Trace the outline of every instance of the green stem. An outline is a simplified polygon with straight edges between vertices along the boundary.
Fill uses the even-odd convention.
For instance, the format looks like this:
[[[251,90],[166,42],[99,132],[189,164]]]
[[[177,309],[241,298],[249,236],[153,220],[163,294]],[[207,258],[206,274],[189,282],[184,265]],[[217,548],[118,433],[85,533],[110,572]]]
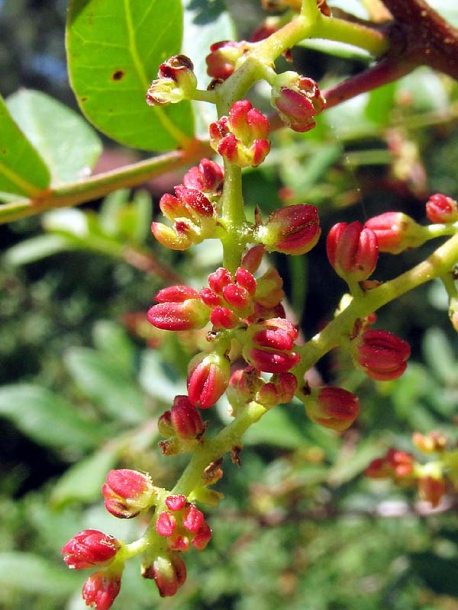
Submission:
[[[368,52],[375,57],[379,57],[387,51],[389,44],[387,36],[383,32],[358,23],[332,17],[322,16],[316,23],[310,36],[312,38],[322,38],[338,42],[347,43],[362,49]]]
[[[31,215],[35,215],[52,209],[73,206],[98,199],[117,189],[135,186],[165,172],[185,166],[192,162],[212,153],[208,144],[196,140],[191,147],[184,150],[178,150],[118,169],[92,176],[82,181],[67,184],[42,193],[36,200],[22,200],[4,204],[0,206],[0,224],[14,221]]]
[[[458,233],[442,245],[428,258],[400,276],[364,293],[359,297],[354,299],[351,304],[319,333],[304,345],[297,347],[297,351],[301,356],[301,361],[294,371],[297,375],[298,379],[302,379],[306,371],[316,364],[326,353],[340,344],[342,336],[349,335],[356,320],[364,318],[405,293],[435,278],[441,277],[451,270],[458,260]]]
[[[246,222],[242,189],[242,173],[240,168],[230,163],[225,160],[225,173],[221,212],[221,224],[225,227],[226,233],[222,239],[223,251],[223,266],[233,273],[239,265],[246,243],[246,239],[244,236],[244,229]]]
[[[253,401],[243,409],[234,420],[211,439],[203,442],[201,446],[197,448],[191,460],[171,492],[173,494],[183,494],[187,496],[195,489],[203,485],[202,474],[205,468],[211,463],[222,457],[225,453],[230,452],[233,447],[240,447],[242,443],[242,439],[243,435],[251,425],[258,421],[267,411],[264,407]]]

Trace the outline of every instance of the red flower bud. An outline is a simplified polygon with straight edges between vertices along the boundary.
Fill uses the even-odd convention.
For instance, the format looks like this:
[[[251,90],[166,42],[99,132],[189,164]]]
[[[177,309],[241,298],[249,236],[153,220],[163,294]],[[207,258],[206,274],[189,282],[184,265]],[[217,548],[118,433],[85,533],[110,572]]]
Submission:
[[[370,377],[378,381],[391,380],[401,377],[407,366],[406,362],[410,355],[410,348],[409,344],[388,331],[380,330],[366,330],[361,335],[351,342],[351,354],[356,367],[363,371]]]
[[[244,369],[238,369],[232,374],[227,391],[227,397],[234,410],[236,410],[254,400],[256,393],[263,385],[263,381],[259,376],[255,368],[253,367],[248,367]]]
[[[262,261],[264,255],[265,249],[263,245],[259,244],[250,248],[244,255],[242,259],[241,266],[246,269],[253,275],[258,269]]]
[[[65,555],[64,560],[68,567],[72,569],[83,569],[97,567],[102,567],[108,565],[117,553],[121,546],[120,542],[112,536],[97,530],[88,529],[78,533],[69,541],[64,546],[61,552]]]
[[[160,597],[166,597],[175,595],[179,588],[185,583],[187,575],[185,564],[180,553],[172,551],[158,557],[154,561],[151,566],[142,566],[142,576],[145,578],[153,578],[159,591]]]
[[[210,125],[210,143],[213,149],[232,163],[241,167],[256,166],[262,163],[270,150],[269,134],[270,129],[268,120],[262,113],[254,108],[248,100],[241,100],[234,103],[229,112],[229,117],[223,117]]]
[[[170,412],[171,414],[171,422],[177,436],[183,440],[191,440],[200,438],[206,429],[198,410],[190,401],[188,397],[179,395],[175,397],[173,405]]]
[[[446,483],[442,476],[420,476],[418,479],[418,487],[419,495],[422,500],[430,503],[433,508],[437,507],[442,499],[446,492]]]
[[[170,495],[166,498],[165,503],[168,508],[172,511],[180,511],[185,507],[187,503],[187,499],[185,495],[181,494],[174,495]]]
[[[178,331],[185,330],[194,330],[202,328],[208,323],[210,312],[207,306],[201,301],[199,293],[193,289],[185,286],[174,286],[162,290],[157,294],[155,300],[160,303],[151,307],[147,314],[148,321],[154,326],[161,329]]]
[[[177,527],[177,522],[175,517],[168,511],[162,511],[158,516],[155,526],[155,528],[159,535],[165,537],[169,537],[173,534]]]
[[[316,126],[315,116],[325,109],[325,100],[322,95],[316,82],[309,78],[301,76],[294,72],[286,72],[277,76],[277,81],[272,89],[272,93],[271,102],[272,106],[278,110],[281,120],[289,127],[296,132],[305,132]]]
[[[364,226],[372,230],[376,234],[378,243],[379,251],[397,254],[408,248],[416,247],[424,243],[425,239],[424,229],[419,225],[409,216],[400,212],[388,212],[369,219]]]
[[[335,387],[323,387],[317,388],[309,389],[304,401],[306,412],[309,418],[316,423],[328,428],[339,431],[343,431],[350,427],[357,417],[359,410],[359,405],[357,396],[350,392],[341,388]]]
[[[442,433],[438,432],[432,432],[426,435],[424,435],[418,432],[415,432],[412,437],[412,441],[415,446],[421,451],[426,454],[439,453],[443,453],[447,446],[447,440],[446,436]]]
[[[220,196],[222,189],[224,176],[224,172],[222,167],[216,163],[208,159],[204,158],[200,162],[198,167],[193,167],[187,172],[183,178],[183,182],[184,186],[190,189],[194,189],[210,195]]]
[[[243,348],[243,356],[246,361],[257,369],[265,372],[276,373],[280,373],[288,371],[299,362],[301,356],[291,351],[298,336],[298,330],[288,321],[281,318],[273,318],[260,323],[251,325],[248,330],[246,343]]]
[[[414,459],[411,454],[392,448],[389,449],[384,457],[373,460],[365,470],[365,475],[371,478],[392,478],[397,482],[410,482],[412,478],[414,467]]]
[[[83,587],[82,594],[83,599],[86,605],[97,610],[109,610],[120,591],[121,583],[121,573],[113,573],[109,570],[104,570],[93,573],[86,581]]]
[[[155,488],[149,475],[134,470],[124,469],[110,470],[107,476],[106,481],[102,488],[102,492],[105,502],[105,507],[110,513],[119,518],[130,518],[134,517],[144,510],[149,508],[154,503],[155,495]]]
[[[213,326],[217,329],[222,328],[226,329],[230,329],[234,328],[239,324],[240,320],[238,316],[231,310],[225,307],[216,306],[211,313],[210,320]]]
[[[373,272],[376,266],[378,255],[377,237],[371,229],[365,228],[360,222],[356,221],[347,225],[347,223],[339,223],[333,226],[328,234],[326,243],[327,255],[331,264],[338,275],[347,281],[360,282],[367,279]]]
[[[287,372],[283,372],[272,376],[269,382],[264,383],[257,393],[255,399],[257,402],[267,408],[270,408],[279,404],[284,404],[290,402],[293,398],[297,389],[297,379],[295,375]]]
[[[213,352],[209,354],[198,354],[189,362],[187,385],[189,400],[195,406],[206,409],[214,405],[224,393],[228,385],[230,374],[230,365],[227,358]]]
[[[434,223],[453,223],[458,221],[458,203],[453,199],[442,194],[435,194],[430,197],[426,204],[426,213],[429,220]]]
[[[248,48],[247,42],[243,41],[238,42],[226,41],[221,41],[211,45],[210,50],[210,54],[206,57],[207,69],[208,75],[219,81],[224,81],[234,72],[237,61],[242,57]]]
[[[319,224],[318,212],[316,206],[305,204],[298,204],[281,208],[272,213],[269,217],[266,224],[256,228],[254,235],[255,238],[265,245],[268,251],[274,251],[292,255],[301,255],[310,251],[316,244],[319,238],[321,231]]]
[[[159,66],[158,79],[153,80],[146,94],[146,100],[149,106],[161,106],[179,102],[185,99],[192,99],[197,86],[197,79],[193,71],[194,67],[191,60],[187,57],[183,55],[178,55],[172,57]]]

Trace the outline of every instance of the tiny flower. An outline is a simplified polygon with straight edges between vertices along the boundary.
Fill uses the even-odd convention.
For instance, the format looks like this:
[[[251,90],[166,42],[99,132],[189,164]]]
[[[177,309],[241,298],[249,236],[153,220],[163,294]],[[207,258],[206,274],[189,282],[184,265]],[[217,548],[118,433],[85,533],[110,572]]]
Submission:
[[[248,100],[235,101],[230,110],[228,117],[224,116],[210,125],[210,144],[215,151],[232,163],[240,167],[257,166],[262,163],[270,150],[270,144],[269,137],[270,129],[268,120],[261,112],[254,108]]]
[[[270,373],[280,373],[288,371],[299,362],[300,356],[292,351],[298,332],[294,325],[282,318],[273,318],[263,322],[251,325],[248,330],[245,344],[242,351],[244,359],[251,365],[259,370]]]
[[[308,389],[305,393],[304,402],[307,415],[314,422],[331,429],[339,431],[343,431],[350,427],[357,417],[359,410],[359,405],[357,396],[350,392],[344,389],[336,387],[323,387],[319,388]]]
[[[223,81],[233,74],[237,63],[243,56],[246,52],[248,48],[248,44],[244,41],[237,42],[229,41],[222,41],[210,45],[210,54],[206,57],[207,71],[208,75],[218,81]]]
[[[147,318],[150,323],[157,328],[164,330],[182,331],[183,330],[194,330],[202,328],[209,322],[210,310],[202,301],[198,292],[186,286],[174,286],[160,291],[156,296],[155,300],[160,302],[156,305],[153,305],[148,311]]]
[[[64,560],[68,567],[72,569],[83,569],[97,567],[103,567],[109,564],[121,547],[121,543],[114,537],[97,530],[88,529],[78,533],[68,542],[64,546],[61,552],[65,555]]]
[[[151,565],[146,566],[142,566],[142,576],[145,578],[150,578],[154,579],[159,591],[160,597],[167,597],[175,595],[179,588],[185,583],[187,575],[185,564],[179,552],[170,551],[165,554],[158,556]]]
[[[231,376],[226,394],[229,401],[234,410],[235,411],[254,400],[257,391],[261,389],[263,382],[254,367],[246,367],[248,368],[236,370]]]
[[[268,251],[274,251],[286,254],[295,255],[301,255],[310,251],[317,243],[321,232],[317,208],[315,206],[307,204],[298,204],[281,208],[272,213],[265,224],[257,227],[254,233],[254,238],[262,243]]]
[[[426,237],[423,227],[415,222],[410,216],[400,212],[388,212],[372,218],[365,222],[365,227],[371,229],[376,234],[378,246],[380,252],[386,252],[394,254],[398,254],[406,249],[416,247],[424,243]]]
[[[255,295],[255,302],[266,309],[276,307],[283,299],[285,295],[283,289],[283,281],[277,270],[274,268],[269,268],[257,281],[257,287]]]
[[[177,522],[175,517],[168,511],[162,511],[158,516],[155,526],[155,528],[159,535],[165,537],[169,537],[173,534],[177,527]]]
[[[345,223],[339,223],[333,226],[327,235],[326,246],[327,254],[329,261],[338,275],[347,281],[360,282],[367,279],[373,272],[376,266],[378,257],[378,251],[377,238],[375,234],[372,230],[364,227],[360,222],[356,221],[349,224]]]
[[[191,60],[187,57],[183,55],[178,55],[172,57],[160,65],[157,79],[153,80],[146,94],[146,100],[149,106],[163,106],[172,103],[177,103],[185,99],[192,99],[197,86],[197,79],[194,73],[194,67]]]
[[[324,110],[326,103],[315,81],[307,77],[301,76],[294,72],[286,72],[278,76],[272,90],[271,104],[279,113],[281,119],[288,127],[297,132],[305,132],[316,126],[315,116]]]
[[[82,596],[87,606],[100,610],[109,610],[120,591],[121,583],[121,574],[118,572],[112,572],[109,570],[102,570],[94,573],[87,579],[83,587]]]
[[[102,488],[102,492],[105,502],[105,507],[110,513],[119,518],[130,518],[134,517],[144,510],[149,508],[154,502],[155,496],[155,488],[149,475],[134,470],[124,469],[110,470],[107,476],[106,481]]]
[[[214,352],[207,354],[198,354],[189,362],[187,385],[189,400],[195,406],[206,409],[214,405],[224,393],[228,385],[230,374],[230,365],[227,358]]]
[[[183,183],[186,188],[198,190],[208,195],[212,195],[219,196],[222,191],[224,176],[224,172],[222,167],[216,163],[208,159],[205,158],[200,161],[199,166],[190,168],[183,178]]]
[[[429,220],[434,223],[453,223],[458,221],[458,202],[442,194],[435,194],[430,197],[426,204],[426,213]]]
[[[410,348],[409,344],[390,332],[382,330],[366,330],[351,342],[350,350],[355,366],[366,373],[370,378],[380,381],[391,380],[396,379],[402,375],[407,366],[407,360],[410,355]]]
[[[264,245],[259,244],[250,248],[244,255],[242,259],[241,266],[246,269],[253,275],[258,269],[262,261],[265,251]]]

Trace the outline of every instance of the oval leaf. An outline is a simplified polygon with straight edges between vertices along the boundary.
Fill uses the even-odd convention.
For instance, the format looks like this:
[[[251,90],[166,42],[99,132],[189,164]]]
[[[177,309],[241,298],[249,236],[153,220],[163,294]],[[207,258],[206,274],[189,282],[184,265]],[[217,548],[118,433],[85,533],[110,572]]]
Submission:
[[[73,592],[76,584],[74,576],[63,567],[59,567],[44,558],[34,554],[16,551],[0,553],[0,585],[7,588],[29,593],[49,595],[55,597],[61,597],[66,596]]]
[[[69,5],[67,31],[67,47],[70,81],[84,115],[99,129],[111,138],[131,147],[158,151],[169,150],[186,144],[193,133],[193,118],[190,104],[185,102],[165,108],[151,108],[146,105],[145,96],[150,83],[156,76],[160,63],[180,51],[182,31],[182,9],[180,0],[156,0],[152,2],[97,0],[72,0]]]
[[[103,438],[100,428],[80,416],[74,407],[52,392],[42,387],[24,384],[5,386],[0,389],[0,417],[5,417],[10,421],[24,434],[36,442],[43,445],[54,449],[83,451],[97,446]]]
[[[78,180],[88,175],[95,164],[102,151],[102,145],[100,139],[88,123],[72,110],[45,94],[38,91],[28,90],[22,90],[7,99],[8,109],[16,122],[45,160],[51,172],[53,186]]]
[[[31,143],[17,125],[10,113],[2,97],[0,95],[0,192],[14,194],[30,198],[37,198],[50,184],[50,174],[45,162]]]

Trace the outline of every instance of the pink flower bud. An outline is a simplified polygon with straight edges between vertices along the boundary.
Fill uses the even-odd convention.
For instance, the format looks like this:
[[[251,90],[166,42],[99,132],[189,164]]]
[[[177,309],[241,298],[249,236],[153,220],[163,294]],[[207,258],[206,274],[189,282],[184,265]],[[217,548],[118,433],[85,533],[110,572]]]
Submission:
[[[230,374],[230,365],[227,358],[214,352],[207,354],[198,354],[189,362],[187,385],[189,399],[192,405],[205,409],[214,405],[224,393],[228,385]]]
[[[360,222],[356,221],[347,225],[347,223],[339,223],[333,226],[328,234],[326,243],[327,255],[331,264],[338,275],[347,281],[360,282],[367,279],[373,272],[376,266],[378,257],[378,252],[377,237],[371,229],[365,228]]]
[[[157,328],[164,330],[182,331],[183,330],[194,330],[202,328],[208,323],[210,314],[208,307],[201,301],[199,293],[188,287],[184,286],[175,286],[161,290],[156,296],[156,300],[160,303],[151,307],[147,314],[147,318],[150,323]]]
[[[207,69],[208,75],[219,81],[223,81],[233,74],[237,62],[244,54],[249,47],[245,41],[236,42],[228,41],[221,41],[211,45],[210,50],[210,54],[206,57]]]
[[[291,351],[298,336],[298,330],[288,321],[281,318],[273,318],[260,323],[251,325],[248,330],[247,339],[242,351],[244,359],[251,365],[257,369],[265,372],[274,373],[280,373],[288,371],[299,362],[301,356]]]
[[[255,302],[265,308],[274,308],[282,301],[285,295],[283,289],[283,281],[277,270],[274,268],[269,268],[257,281],[257,288],[255,296]]]
[[[183,251],[189,248],[193,244],[188,227],[184,227],[176,223],[175,224],[174,228],[168,226],[158,222],[152,222],[151,229],[152,233],[157,241],[163,246],[170,249],[178,251]]]
[[[177,494],[173,495],[169,495],[165,500],[165,505],[172,511],[180,511],[184,509],[187,503],[187,499],[185,495],[181,494]]]
[[[240,318],[231,310],[226,307],[216,306],[211,313],[210,320],[214,328],[218,329],[222,328],[227,329],[231,329],[236,327],[240,323]]]
[[[379,381],[392,380],[401,376],[405,370],[407,366],[406,362],[410,355],[410,348],[409,344],[388,331],[380,330],[366,330],[361,335],[351,342],[351,353],[355,366],[366,373],[371,378]]]
[[[178,55],[172,57],[159,66],[158,79],[153,80],[146,94],[146,100],[149,106],[163,106],[172,103],[177,103],[185,99],[192,99],[197,86],[197,79],[193,71],[194,67],[191,60],[187,57],[183,55]]]
[[[179,552],[169,552],[156,558],[151,566],[142,566],[142,576],[145,578],[153,578],[159,591],[160,597],[167,597],[175,595],[179,588],[185,583],[187,575],[185,564]]]
[[[83,587],[82,594],[83,599],[86,605],[97,610],[109,610],[120,591],[121,583],[121,573],[113,573],[108,570],[94,572],[86,581]]]
[[[430,197],[426,204],[426,213],[429,220],[434,223],[453,223],[458,221],[458,203],[453,199],[442,194],[435,194]]]
[[[134,470],[124,469],[110,470],[107,476],[106,481],[102,488],[102,494],[104,498],[106,509],[113,515],[119,518],[131,518],[153,505],[155,498],[155,488],[149,475]]]
[[[310,251],[316,244],[320,236],[321,230],[319,224],[318,212],[316,206],[305,204],[298,204],[281,208],[272,213],[269,217],[266,224],[256,228],[254,237],[265,245],[268,251],[274,251],[286,254],[295,255],[301,255]]]
[[[208,159],[204,158],[200,162],[198,167],[193,167],[187,172],[183,178],[183,182],[184,186],[191,189],[195,189],[204,193],[211,195],[219,196],[222,191],[224,176],[224,172],[222,167],[216,163]]]
[[[182,440],[193,440],[201,437],[205,430],[205,426],[198,410],[190,401],[188,397],[179,395],[175,397],[173,405],[171,409],[171,422],[177,436]]]
[[[379,251],[397,254],[408,248],[416,247],[424,243],[425,239],[424,229],[419,225],[409,216],[400,212],[388,212],[372,218],[365,222],[365,227],[371,229],[376,234]]]
[[[308,417],[313,421],[325,427],[338,431],[343,431],[350,427],[357,417],[359,410],[359,405],[357,396],[350,392],[341,388],[335,387],[312,388],[305,398],[304,403]]]
[[[177,522],[175,517],[168,511],[163,511],[158,515],[156,523],[155,528],[159,535],[164,537],[168,537],[172,536],[177,527]]]
[[[248,100],[241,100],[235,102],[231,108],[228,117],[223,117],[210,125],[210,143],[213,149],[232,163],[240,167],[257,166],[262,163],[270,150],[269,134],[270,129],[268,120],[262,113],[254,108]]]
[[[272,106],[278,110],[281,120],[289,127],[296,132],[305,132],[316,126],[315,116],[325,109],[325,100],[322,95],[316,82],[309,78],[301,76],[294,72],[285,72],[277,77],[277,81],[272,89],[272,93],[271,102]]]
[[[189,504],[185,509],[182,522],[183,526],[190,532],[195,534],[199,531],[202,526],[204,522],[204,516],[202,512],[193,504]]]
[[[196,550],[204,550],[208,544],[212,536],[212,531],[207,522],[205,520],[196,533],[192,540],[192,544]]]
[[[242,407],[250,402],[254,399],[257,392],[263,386],[263,381],[259,376],[255,368],[253,367],[248,367],[244,369],[238,369],[232,374],[227,391],[227,397],[234,410]]]
[[[78,533],[68,542],[64,546],[61,552],[65,555],[64,560],[68,567],[72,569],[83,569],[97,567],[103,567],[109,564],[121,547],[120,542],[112,536],[97,530],[88,529]]]

